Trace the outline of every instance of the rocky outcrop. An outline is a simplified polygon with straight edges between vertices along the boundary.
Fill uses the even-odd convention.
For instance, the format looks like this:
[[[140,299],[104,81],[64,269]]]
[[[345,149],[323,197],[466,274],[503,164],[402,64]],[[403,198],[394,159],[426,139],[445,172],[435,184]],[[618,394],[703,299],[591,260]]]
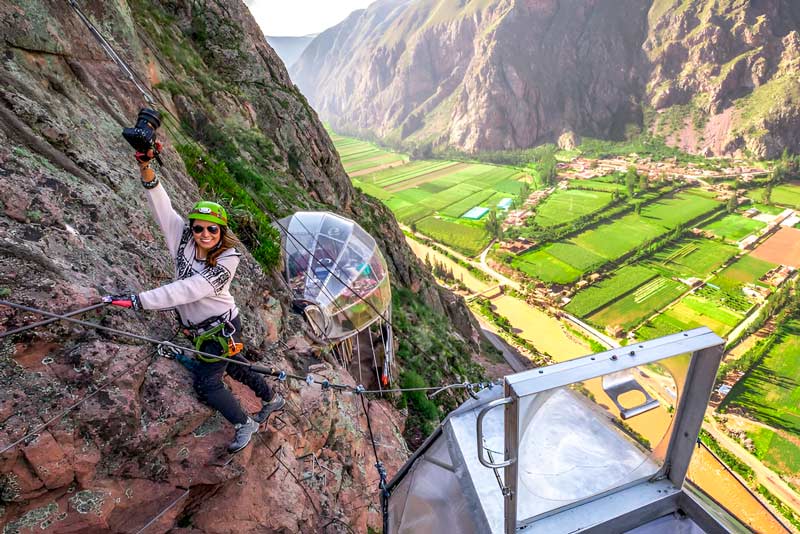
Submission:
[[[381,524],[374,458],[359,397],[289,382],[275,384],[289,400],[287,408],[247,450],[229,460],[220,454],[233,434],[230,426],[195,399],[188,371],[174,361],[155,357],[152,346],[69,323],[60,322],[0,340],[0,520],[5,532],[178,532],[364,532]],[[110,59],[67,4],[35,0],[23,4],[0,0],[0,184],[0,297],[56,313],[85,307],[103,294],[140,291],[169,281],[173,269],[156,226],[148,212],[130,149],[119,134],[145,102],[132,80]],[[296,207],[331,209],[357,219],[376,236],[392,269],[393,283],[411,288],[433,308],[457,318],[463,340],[472,340],[475,329],[460,301],[437,287],[415,259],[387,211],[352,188],[326,132],[242,4],[232,0],[78,3],[138,76],[137,83],[155,95],[158,107],[169,112],[162,128],[164,165],[159,172],[177,210],[186,211],[201,194],[229,202],[238,233],[248,245],[265,246],[257,225],[258,205],[282,216]],[[248,354],[266,364],[302,375],[310,371],[333,382],[354,385],[352,378],[303,336],[304,324],[289,308],[284,286],[246,250],[232,290],[242,311]],[[368,407],[382,460],[393,474],[407,457],[402,415],[386,400],[373,400]],[[105,308],[80,317],[114,328],[168,340],[175,327],[171,315]],[[0,332],[40,320],[41,316],[0,306]],[[200,152],[200,175],[190,177],[181,154]],[[249,390],[232,381],[229,385],[251,411],[259,406]]]
[[[495,0],[467,3],[455,0],[384,0],[354,14],[313,41],[291,70],[292,77],[322,116],[338,131],[379,139],[408,149],[453,147],[467,151],[524,148],[556,140],[564,130],[585,136],[619,139],[642,126],[688,151],[724,155],[746,150],[759,157],[775,157],[784,148],[800,151],[795,125],[798,115],[798,6],[790,0],[769,0],[762,2],[705,2],[694,0],[639,0],[613,1]]]
[[[644,46],[650,68],[645,102],[658,113],[649,126],[654,133],[667,137],[670,142],[688,151],[719,155],[745,153],[764,158],[777,158],[785,148],[797,152],[800,148],[796,125],[800,119],[800,93],[796,82],[800,67],[800,8],[796,3],[782,0],[770,0],[762,2],[654,2],[649,15],[650,31]]]

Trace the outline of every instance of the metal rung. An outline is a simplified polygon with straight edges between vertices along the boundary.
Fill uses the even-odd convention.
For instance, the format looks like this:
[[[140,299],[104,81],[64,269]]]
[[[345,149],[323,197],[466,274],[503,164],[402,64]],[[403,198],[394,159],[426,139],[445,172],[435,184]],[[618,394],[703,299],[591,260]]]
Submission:
[[[602,387],[605,392],[618,408],[622,419],[625,420],[656,408],[660,405],[659,401],[651,396],[633,377],[629,370],[620,372],[604,375],[602,379]],[[629,408],[625,408],[619,401],[619,396],[632,391],[637,391],[643,394],[645,398],[644,402],[636,406]]]

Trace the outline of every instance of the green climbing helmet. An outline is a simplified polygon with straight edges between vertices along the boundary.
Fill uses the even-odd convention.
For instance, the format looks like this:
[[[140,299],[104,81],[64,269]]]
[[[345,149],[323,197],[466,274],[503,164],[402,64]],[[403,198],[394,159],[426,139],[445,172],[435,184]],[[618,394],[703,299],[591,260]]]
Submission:
[[[188,215],[188,218],[194,220],[201,220],[211,222],[223,226],[227,226],[228,222],[228,216],[226,211],[219,203],[208,201],[200,201],[195,204]]]

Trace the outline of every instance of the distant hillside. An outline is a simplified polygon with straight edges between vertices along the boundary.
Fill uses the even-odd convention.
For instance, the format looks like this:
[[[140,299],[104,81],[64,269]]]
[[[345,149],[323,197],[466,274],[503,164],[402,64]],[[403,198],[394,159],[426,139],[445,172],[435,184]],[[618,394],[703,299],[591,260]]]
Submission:
[[[340,132],[375,137],[407,147],[454,147],[468,151],[522,148],[556,140],[565,130],[592,137],[618,139],[644,128],[689,151],[712,154],[750,153],[762,157],[777,157],[785,147],[800,153],[800,91],[797,84],[800,58],[800,4],[794,0],[762,0],[758,2],[676,0],[380,0],[313,39],[289,73],[324,120]]]
[[[311,34],[299,37],[289,36],[265,36],[268,42],[288,68],[297,60],[308,45],[318,34]]]

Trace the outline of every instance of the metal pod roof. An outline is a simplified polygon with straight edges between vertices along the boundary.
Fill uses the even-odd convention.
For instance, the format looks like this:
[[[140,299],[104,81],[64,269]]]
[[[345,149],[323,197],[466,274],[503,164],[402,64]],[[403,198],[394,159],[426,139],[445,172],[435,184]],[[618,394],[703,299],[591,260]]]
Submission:
[[[391,302],[390,280],[385,260],[372,237],[355,222],[330,212],[298,212],[281,220],[280,229],[284,250],[285,274],[296,301],[306,306],[306,315],[316,332],[334,341],[347,338],[362,330],[387,313]]]

